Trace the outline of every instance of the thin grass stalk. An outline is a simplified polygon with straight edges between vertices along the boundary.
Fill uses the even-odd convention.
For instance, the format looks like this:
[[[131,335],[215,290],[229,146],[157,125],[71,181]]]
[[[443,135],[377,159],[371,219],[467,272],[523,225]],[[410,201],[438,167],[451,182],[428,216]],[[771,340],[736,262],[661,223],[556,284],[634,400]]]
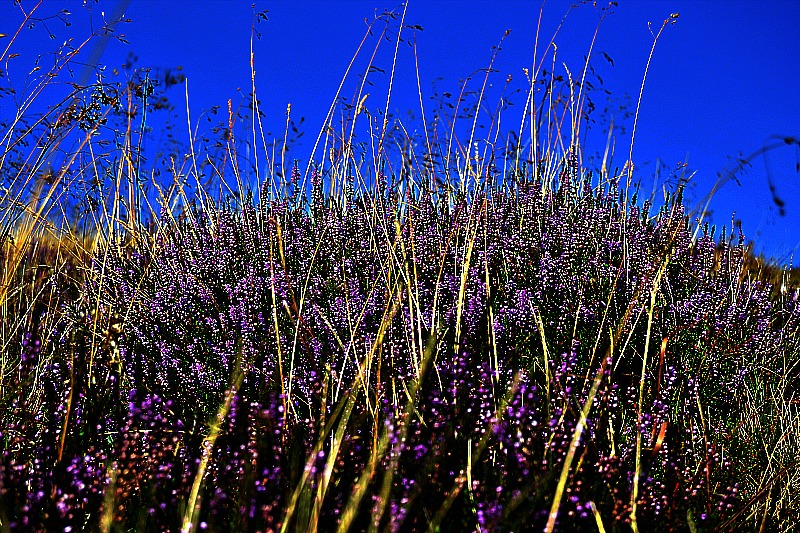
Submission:
[[[300,295],[300,299],[299,306],[294,300],[294,292],[291,293],[292,301],[296,314],[296,318],[289,316],[295,321],[291,357],[290,355],[291,369],[293,369],[301,323],[304,308],[305,300],[312,271],[314,265],[325,235],[330,225],[326,224],[322,229],[319,239],[313,252],[305,278],[302,291]],[[292,379],[290,379],[290,387],[292,384]],[[293,374],[290,370],[290,375],[293,376]]]
[[[679,17],[679,13],[672,13],[668,18],[664,20],[658,32],[654,35],[653,42],[646,64],[641,86],[639,93],[632,127],[630,149],[628,159],[628,168],[626,186],[626,193],[624,205],[627,205],[628,197],[628,189],[632,180],[633,166],[633,151],[636,131],[638,123],[638,119],[646,80],[657,42],[667,24],[675,24]]]
[[[321,478],[318,479],[318,484],[314,500],[312,514],[306,531],[312,532],[317,530],[320,516],[324,499],[328,489],[335,464],[341,445],[344,440],[348,422],[354,406],[354,401],[345,408],[344,415],[340,420],[332,438],[327,456],[327,460]],[[355,395],[350,397],[354,399]]]
[[[547,412],[547,416],[549,416],[551,391],[551,378],[549,364],[550,363],[549,350],[547,344],[546,335],[540,312],[538,308],[534,308],[534,314],[543,350],[543,362],[542,366],[545,378],[545,385]]]
[[[215,416],[210,422],[210,428],[206,438],[203,443],[203,451],[187,502],[182,522],[181,533],[187,533],[196,530],[199,517],[201,502],[200,493],[207,468],[213,454],[215,443],[221,432],[222,426],[230,411],[231,405],[243,381],[244,377],[242,345],[240,341],[237,353],[237,357],[231,379],[231,383],[224,400]]]
[[[400,240],[400,245],[402,257],[402,264],[405,277],[410,282],[406,287],[406,291],[409,313],[409,324],[411,328],[410,341],[410,353],[413,354],[412,362],[416,376],[420,376],[420,366],[424,351],[421,341],[421,310],[414,296],[414,289],[418,290],[418,280],[416,274],[416,255],[413,248],[414,239],[413,230],[413,217],[409,217],[406,223],[409,225],[409,236],[414,272],[413,276],[408,267],[409,260],[408,253],[403,239]],[[417,334],[419,337],[419,344],[417,344]]]
[[[571,467],[580,439],[588,418],[593,402],[603,378],[605,372],[610,359],[610,355],[604,358],[594,379],[593,383],[586,400],[582,408],[580,418],[574,430],[566,458],[563,465],[545,529],[545,533],[552,533],[555,527],[555,523],[558,515],[560,504],[563,498]],[[611,346],[609,349],[609,354],[613,354],[614,342],[615,335],[611,334]]]
[[[440,525],[444,519],[455,500],[463,489],[464,485],[467,481],[467,477],[463,470],[456,478],[452,487],[447,493],[445,500],[428,526],[428,533],[433,533],[439,530]],[[490,422],[497,424],[501,422],[509,404],[518,390],[522,377],[522,372],[517,372],[503,399],[498,406],[493,417]],[[491,429],[484,432],[480,440],[471,451],[470,456],[473,462],[480,459],[490,439],[495,432]]]
[[[485,69],[485,75],[477,101],[475,114],[473,118],[473,122],[467,147],[467,154],[473,145],[475,132],[477,128],[477,123],[487,84],[488,84],[488,79],[497,56],[501,49],[501,46],[506,37],[510,35],[511,29],[505,31],[497,45],[493,49],[493,53],[488,68]],[[479,179],[480,170],[477,167],[474,172],[474,176],[476,187]],[[471,164],[469,164],[467,170],[467,176],[471,173],[472,169]]]
[[[316,531],[322,504],[330,479],[345,431],[357,399],[359,387],[365,387],[364,381],[365,371],[359,364],[359,370],[352,385],[346,394],[339,401],[336,409],[318,439],[308,459],[301,479],[294,491],[285,515],[281,531],[287,531],[293,517],[297,514],[300,524],[306,524],[305,531]],[[322,450],[328,435],[333,430],[334,422],[336,425],[335,435],[323,474],[312,502],[312,490],[309,484],[310,473],[319,454]],[[388,316],[384,315],[378,337],[373,345],[373,350],[381,343],[386,330],[391,322],[398,309],[396,297]],[[369,356],[363,364],[368,364]],[[294,527],[302,527],[296,523]]]
[[[395,270],[390,268],[386,277],[387,283],[395,285],[390,288],[393,295],[401,286],[408,287],[408,280],[402,280],[398,277],[391,276]],[[389,248],[389,254],[394,258],[396,262],[400,263],[399,259],[396,258],[395,249],[402,239],[400,224],[396,221],[396,228],[395,239]],[[382,338],[385,333],[385,329],[390,325],[386,323],[386,319],[388,308],[384,311],[384,315],[379,330],[379,336]],[[341,387],[343,370],[338,380],[336,391],[334,397],[338,398]],[[366,396],[367,393],[367,380],[362,378],[361,382]],[[343,365],[346,364],[347,348],[339,341],[342,346],[344,352]],[[357,368],[359,372],[369,372],[369,367],[362,369],[362,366],[357,364]],[[335,330],[329,325],[330,330],[336,335]],[[371,365],[371,354],[367,359]],[[387,264],[394,262],[387,258]],[[375,344],[371,353],[374,354]],[[384,328],[382,332],[380,328]],[[353,346],[351,341],[350,346]],[[402,269],[397,270],[402,271]],[[351,338],[352,341],[352,333]]]
[[[346,420],[343,418],[338,427],[329,452],[322,478],[319,483],[310,528],[316,530],[318,520],[324,497],[328,487],[338,454],[341,443],[343,441],[346,428]],[[393,298],[388,316],[384,316],[377,336],[368,355],[363,364],[366,368],[358,374],[358,379],[362,382],[369,373],[375,351],[381,346],[386,332],[396,316],[402,296],[401,295],[402,288],[398,287],[395,298]],[[366,392],[369,383],[361,383]],[[374,414],[377,424],[377,406]],[[365,399],[369,404],[369,399],[366,395]],[[374,459],[378,452],[373,452]]]
[[[419,360],[415,364],[417,371],[417,375],[421,377],[420,361],[424,358],[423,337],[424,323],[423,310],[418,298],[419,292],[419,279],[417,266],[418,260],[416,251],[415,242],[413,218],[409,218],[409,226],[411,253],[412,257],[411,262],[413,270],[413,275],[414,291],[409,289],[408,293],[409,299],[409,306],[413,303],[416,307],[416,320],[412,323],[416,324],[416,337],[415,342],[420,352]],[[409,278],[412,275],[408,274]],[[416,353],[416,347],[414,353]]]
[[[500,373],[496,334],[494,322],[494,306],[491,300],[490,288],[489,263],[488,230],[488,215],[484,208],[484,222],[483,226],[484,232],[484,270],[486,289],[486,297],[488,313],[487,320],[488,332],[492,350],[492,356],[490,359],[490,370],[494,370],[492,377],[493,386],[499,379]]]
[[[591,510],[596,522],[598,529],[599,533],[606,533],[606,531],[603,523],[602,518],[594,502],[590,501],[588,504]]]
[[[190,154],[190,160],[192,164],[192,171],[197,188],[197,195],[199,196],[200,204],[204,211],[208,210],[204,197],[202,193],[203,188],[200,183],[199,178],[199,173],[197,167],[197,157],[194,144],[194,139],[197,132],[193,134],[191,128],[188,79],[187,77],[185,80],[185,94],[186,110],[187,128],[189,140]],[[237,181],[239,184],[239,191],[242,191],[241,182],[237,173]],[[195,221],[190,209],[187,213],[193,222]]]
[[[353,492],[342,514],[342,519],[337,529],[337,533],[343,533],[349,530],[353,521],[357,515],[360,505],[374,476],[378,461],[385,456],[390,438],[390,428],[384,426],[381,436],[371,455],[369,464],[354,486]],[[412,382],[410,391],[407,392],[407,400],[402,418],[399,441],[404,442],[411,420],[411,415],[415,414],[422,420],[415,406],[424,379],[435,357],[438,337],[434,335],[428,338],[425,348],[419,375],[416,380]],[[380,497],[380,508],[374,517],[370,527],[370,531],[377,529],[389,499],[388,497],[392,484],[399,460],[399,453],[392,455],[390,463],[385,471]]]
[[[662,267],[658,272],[651,291],[651,299],[648,311],[648,319],[647,328],[639,386],[639,393],[637,407],[636,446],[635,465],[635,469],[631,499],[631,511],[630,515],[631,527],[634,533],[638,533],[637,513],[638,505],[639,485],[641,473],[641,450],[643,411],[644,389],[647,372],[647,367],[653,317],[657,295],[662,275],[669,261],[668,254]]]
[[[289,392],[286,391],[287,385],[285,381],[283,366],[284,366],[281,342],[281,334],[279,328],[277,313],[277,302],[275,286],[274,257],[274,239],[270,238],[270,275],[272,306],[272,315],[273,329],[275,336],[275,340],[278,359],[278,371],[283,402],[283,422],[286,423],[290,407],[293,411],[293,404],[291,397],[292,375],[290,374],[288,386]]]
[[[431,158],[431,167],[433,167],[433,147],[430,140],[428,130],[428,124],[426,119],[421,88],[421,80],[419,70],[419,66],[417,50],[417,46],[416,31],[414,34],[413,47],[415,71],[417,84],[417,91],[419,98],[422,128],[425,135],[426,151]],[[434,189],[433,180],[433,171],[430,172],[431,178],[429,185],[430,189]]]
[[[298,511],[298,503],[302,500],[309,500],[308,495],[310,490],[307,486],[311,470],[319,452],[323,449],[324,443],[341,414],[344,418],[349,418],[351,412],[356,399],[356,382],[354,381],[354,387],[349,390],[344,397],[339,400],[336,407],[324,427],[312,451],[307,460],[301,479],[297,485],[288,504],[281,527],[281,533],[285,533],[288,529],[292,519]]]
[[[467,232],[465,246],[465,254],[464,259],[461,265],[461,276],[458,298],[456,304],[456,313],[455,334],[454,355],[458,356],[461,337],[461,320],[463,312],[463,307],[467,281],[471,259],[475,241],[477,236],[477,230],[480,223],[480,215],[476,218],[473,226],[473,221],[474,209],[470,211],[470,216],[467,223]],[[483,201],[485,210],[486,198]]]
[[[379,18],[377,18],[370,22],[364,35],[348,65],[342,78],[327,113],[316,139],[303,176],[301,190],[306,190],[307,181],[308,175],[311,169],[316,151],[323,134],[327,131],[330,121],[332,120],[339,97],[344,84],[353,65],[368,37],[372,35],[372,27]],[[379,39],[382,40],[385,33],[385,29]],[[375,171],[377,176],[377,167]]]

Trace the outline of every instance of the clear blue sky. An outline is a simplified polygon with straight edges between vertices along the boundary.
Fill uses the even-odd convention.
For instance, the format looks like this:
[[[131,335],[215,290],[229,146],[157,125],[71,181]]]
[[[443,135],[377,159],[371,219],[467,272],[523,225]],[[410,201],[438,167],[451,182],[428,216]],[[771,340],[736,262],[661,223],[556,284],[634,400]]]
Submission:
[[[770,136],[800,136],[800,1],[622,0],[600,28],[593,61],[611,94],[611,106],[627,101],[633,111],[653,39],[647,23],[656,30],[671,13],[681,14],[676,24],[667,28],[657,46],[644,91],[633,158],[644,179],[643,189],[649,194],[657,158],[670,170],[685,160],[696,174],[688,199],[699,203],[734,156],[749,155],[770,142]],[[256,25],[263,37],[254,43],[258,93],[269,129],[282,132],[287,102],[292,104],[292,118],[305,117],[301,150],[309,153],[340,80],[366,29],[365,21],[386,9],[399,10],[399,2],[380,0],[308,1],[257,1],[256,10],[268,10],[268,20]],[[182,68],[188,79],[192,114],[239,97],[236,89],[249,90],[250,27],[254,17],[249,1],[177,1],[131,0],[124,12],[133,22],[120,28],[131,45],[110,42],[99,63],[119,67],[131,50],[138,58],[138,66]],[[488,66],[494,46],[507,29],[512,29],[496,62],[495,87],[487,100],[493,107],[508,73],[521,82],[531,62],[540,3],[536,1],[410,0],[405,22],[425,28],[416,34],[423,95],[432,96],[434,79],[438,90],[458,94],[459,79]],[[742,222],[746,236],[756,241],[756,250],[785,262],[800,251],[800,152],[788,145],[755,159],[750,170],[740,176],[742,187],[730,182],[712,199],[713,222],[729,226],[733,212]],[[571,12],[557,39],[558,63],[565,62],[575,73],[580,70],[598,20],[598,12],[589,4]],[[419,108],[411,48],[401,46],[391,108],[400,116]],[[54,11],[63,4],[73,12],[71,28],[47,23],[58,34],[84,35],[90,16],[78,1],[45,2],[41,13]],[[570,4],[560,0],[545,3],[541,41],[547,42]],[[376,75],[367,106],[377,110],[385,105],[385,78]],[[0,5],[0,33],[13,33],[7,24],[20,18],[11,1]],[[617,164],[627,157],[632,122],[616,117],[628,127],[617,140]],[[109,18],[121,0],[98,0],[91,16],[97,25],[103,10]],[[767,184],[768,175],[785,205],[786,216],[780,216]],[[389,71],[393,44],[387,42],[376,64]],[[46,46],[46,32],[39,30],[39,37],[19,42],[26,47]],[[599,141],[585,147],[587,154],[604,149]],[[601,59],[603,51],[615,61],[613,67]],[[515,102],[521,108],[525,97],[517,95]],[[182,90],[170,96],[181,101]],[[368,58],[356,64],[362,71]],[[598,108],[608,102],[598,96]],[[35,3],[23,0],[26,9]]]

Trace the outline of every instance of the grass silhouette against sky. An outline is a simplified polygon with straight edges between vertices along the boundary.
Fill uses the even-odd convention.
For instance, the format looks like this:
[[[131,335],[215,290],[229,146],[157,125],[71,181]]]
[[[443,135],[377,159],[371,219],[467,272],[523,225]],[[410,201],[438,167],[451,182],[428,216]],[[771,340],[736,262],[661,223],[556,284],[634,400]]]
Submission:
[[[620,167],[627,157],[638,94],[653,39],[647,22],[655,30],[672,13],[680,13],[680,20],[663,35],[656,48],[643,93],[633,156],[646,197],[650,195],[657,172],[656,203],[662,198],[661,185],[673,175],[695,173],[686,200],[700,205],[718,178],[736,167],[733,157],[746,157],[770,145],[780,146],[754,158],[744,172],[737,173],[741,187],[731,180],[716,193],[710,206],[712,223],[730,226],[732,213],[742,221],[746,238],[756,241],[754,250],[787,265],[800,247],[800,184],[798,148],[774,137],[800,137],[800,103],[795,95],[800,82],[800,72],[794,67],[800,58],[800,4],[792,1],[770,2],[651,1],[622,1],[601,24],[591,63],[610,94],[595,94],[594,138],[583,147],[587,158],[604,150],[609,118],[615,119],[616,162]],[[97,63],[120,67],[134,58],[138,67],[159,67],[188,77],[191,113],[196,117],[204,111],[246,94],[250,83],[250,31],[254,12],[249,2],[102,0],[92,5],[91,23],[95,27],[122,14],[134,22],[117,28],[130,42],[129,46],[110,38]],[[382,0],[298,1],[259,2],[255,10],[267,10],[267,20],[255,25],[262,38],[253,40],[257,85],[267,126],[282,129],[287,103],[291,103],[293,120],[305,119],[293,158],[307,160],[336,88],[366,29],[365,19],[399,6]],[[497,57],[487,103],[500,97],[505,80],[512,74],[511,89],[525,87],[523,68],[531,65],[540,3],[531,1],[411,1],[405,23],[423,28],[415,33],[423,97],[429,106],[435,91],[458,94],[460,80],[488,66],[493,48],[510,28]],[[588,5],[570,11],[555,41],[558,47],[555,73],[564,75],[563,61],[577,76],[599,20],[599,11]],[[400,117],[419,110],[413,49],[400,47],[390,110]],[[74,13],[67,28],[54,19],[21,36],[20,44],[40,51],[50,29],[60,39],[85,34],[91,18],[78,0],[62,3]],[[567,1],[546,2],[537,58],[571,5]],[[387,87],[375,85],[365,105],[383,109]],[[383,79],[387,85],[393,47],[386,46],[373,63],[387,72]],[[0,21],[16,21],[13,2],[0,5]],[[183,87],[171,92],[179,110],[185,109]],[[360,73],[368,66],[369,54],[361,54],[353,70]],[[524,105],[524,93],[515,94],[505,93],[516,106]],[[353,75],[341,94],[350,94],[358,79]],[[13,113],[13,106],[0,102],[0,114]]]

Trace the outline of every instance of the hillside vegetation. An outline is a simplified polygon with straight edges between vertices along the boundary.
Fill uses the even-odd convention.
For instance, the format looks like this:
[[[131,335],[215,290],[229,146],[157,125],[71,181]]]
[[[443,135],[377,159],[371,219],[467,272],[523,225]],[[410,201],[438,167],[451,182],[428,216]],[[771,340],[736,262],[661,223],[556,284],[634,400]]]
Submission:
[[[559,128],[592,97],[585,83],[560,82],[537,62],[521,127],[511,138],[528,142],[500,143],[498,108],[480,145],[476,137],[477,116],[456,119],[439,106],[423,125],[424,139],[410,138],[402,121],[351,105],[338,125],[332,109],[315,145],[324,156],[292,162],[289,115],[284,138],[254,146],[261,167],[240,155],[261,129],[256,94],[239,110],[231,104],[206,134],[174,143],[166,155],[142,151],[146,115],[168,124],[174,110],[165,92],[181,80],[142,69],[129,71],[126,81],[75,85],[68,97],[53,104],[49,92],[104,29],[83,43],[62,48],[54,64],[20,95],[3,66],[0,163],[2,252],[0,395],[0,531],[717,531],[790,531],[800,520],[798,449],[800,334],[797,275],[753,256],[741,228],[708,228],[684,202],[684,176],[660,202],[639,198],[634,164],[587,169],[580,133],[582,110],[569,132]],[[399,13],[376,17],[370,29],[399,24]],[[467,83],[487,83],[491,66]],[[356,143],[356,131],[367,133],[367,144]]]

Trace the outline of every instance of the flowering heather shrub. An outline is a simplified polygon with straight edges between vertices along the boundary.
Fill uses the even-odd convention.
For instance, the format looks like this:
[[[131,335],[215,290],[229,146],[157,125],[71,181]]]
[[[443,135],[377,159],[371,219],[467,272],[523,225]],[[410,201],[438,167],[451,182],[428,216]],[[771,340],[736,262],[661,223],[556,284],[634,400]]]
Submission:
[[[573,457],[555,525],[562,530],[594,528],[599,516],[608,530],[627,530],[636,489],[636,521],[641,530],[710,529],[741,520],[755,491],[747,476],[770,461],[753,443],[752,417],[772,417],[768,410],[752,414],[744,392],[768,386],[789,403],[795,395],[780,376],[763,373],[764,364],[779,373],[796,354],[797,300],[771,301],[769,287],[749,281],[742,270],[743,247],[703,236],[694,246],[679,200],[665,206],[652,220],[645,209],[623,204],[615,187],[601,190],[569,182],[550,192],[536,182],[449,205],[437,204],[430,193],[406,197],[403,217],[395,189],[380,197],[355,197],[345,209],[332,203],[313,212],[290,209],[282,202],[240,210],[224,205],[209,212],[193,211],[127,255],[98,255],[86,294],[100,294],[99,314],[120,316],[121,335],[96,353],[91,379],[88,342],[94,314],[74,314],[63,349],[76,357],[52,356],[53,364],[37,372],[27,363],[40,348],[31,340],[18,375],[20,391],[35,378],[47,384],[41,407],[31,418],[22,400],[5,407],[0,487],[3,509],[14,509],[13,524],[36,529],[58,524],[179,529],[193,500],[197,527],[259,531],[279,528],[332,530],[343,519],[354,529],[420,530],[435,522],[445,531],[545,528],[566,459]],[[590,400],[588,418],[581,423],[581,411]]]
[[[95,155],[100,110],[120,107],[120,94],[92,92],[89,121],[64,115],[87,133],[86,167],[119,178],[96,236],[53,245],[48,262],[58,264],[63,276],[46,281],[36,251],[19,247],[2,287],[3,353],[0,360],[0,531],[790,531],[800,520],[797,430],[800,350],[798,290],[782,291],[754,278],[742,234],[694,238],[679,189],[654,216],[605,172],[596,186],[578,165],[574,138],[567,157],[546,150],[538,168],[514,168],[515,186],[479,185],[492,169],[454,193],[418,187],[420,167],[403,174],[401,187],[376,161],[375,191],[355,190],[353,150],[310,176],[310,202],[296,165],[287,183],[277,187],[269,176],[258,200],[216,201],[196,190],[199,208],[181,186],[163,205],[179,199],[187,207],[177,219],[166,207],[149,233],[139,225],[144,190],[122,189],[120,176],[132,177]],[[232,125],[243,118],[229,109],[224,158],[239,179],[239,160]],[[451,170],[428,141],[425,171]],[[148,77],[131,85],[135,99],[154,94]],[[107,158],[135,165],[138,180],[142,153]],[[113,134],[131,130],[135,113],[128,112]],[[472,158],[459,176],[473,180]]]

